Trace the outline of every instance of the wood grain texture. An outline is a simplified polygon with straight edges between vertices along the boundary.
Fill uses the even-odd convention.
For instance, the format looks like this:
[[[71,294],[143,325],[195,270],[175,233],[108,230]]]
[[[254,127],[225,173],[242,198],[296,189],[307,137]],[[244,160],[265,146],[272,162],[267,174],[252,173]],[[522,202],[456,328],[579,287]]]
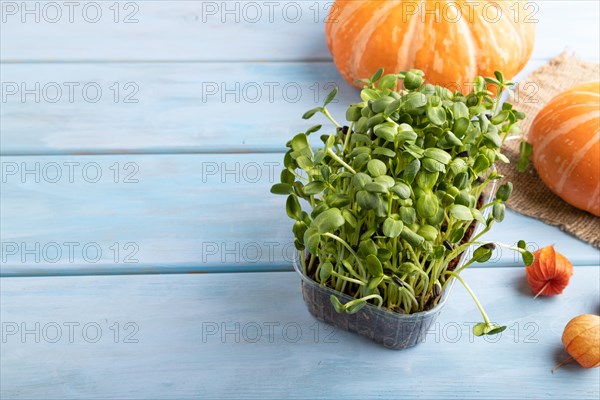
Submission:
[[[456,286],[442,314],[422,345],[401,352],[389,350],[358,336],[334,329],[311,318],[302,301],[298,276],[292,273],[30,278],[3,278],[1,295],[3,334],[1,367],[2,399],[23,398],[161,398],[292,398],[401,398],[598,399],[600,382],[599,369],[586,370],[571,362],[552,375],[550,369],[559,361],[567,357],[560,340],[564,326],[574,315],[599,312],[599,270],[597,266],[576,268],[570,285],[560,297],[533,299],[526,285],[522,269],[468,270],[464,274],[494,320],[510,326],[499,338],[471,338],[470,327],[481,319],[472,301],[460,284]],[[21,326],[34,332],[21,337]],[[36,323],[39,323],[39,343],[35,342]],[[73,330],[69,341],[69,322]]]
[[[311,318],[302,303],[298,277],[292,273],[173,275],[167,273],[284,270],[291,269],[291,233],[282,198],[267,194],[280,164],[284,140],[311,125],[298,118],[307,109],[321,103],[332,83],[340,84],[342,104],[356,100],[357,92],[346,85],[334,68],[325,45],[323,22],[328,1],[276,1],[272,23],[265,2],[159,1],[118,2],[119,22],[114,23],[114,1],[98,1],[104,16],[96,23],[85,22],[78,7],[72,24],[66,19],[51,24],[52,10],[37,23],[5,8],[25,3],[3,1],[0,42],[1,96],[0,160],[2,168],[0,199],[1,275],[18,277],[0,278],[0,398],[62,398],[396,398],[599,398],[599,372],[568,364],[552,376],[549,369],[566,356],[559,339],[566,321],[580,313],[600,313],[598,251],[540,222],[511,213],[487,238],[512,243],[523,237],[534,247],[553,244],[577,265],[571,284],[561,297],[532,300],[521,268],[493,268],[520,265],[508,252],[464,273],[494,320],[510,325],[496,344],[469,336],[470,324],[480,321],[471,299],[458,284],[427,343],[405,352],[393,352],[347,332],[335,331]],[[598,62],[598,3],[593,1],[537,2],[538,39],[532,60],[521,77],[567,47],[586,59]],[[40,84],[40,96],[12,94],[15,82],[19,90]],[[258,3],[262,18],[252,23],[251,4]],[[114,274],[121,276],[31,277],[35,275],[75,275]],[[333,114],[344,115],[341,104],[332,104]],[[300,20],[293,22],[295,5],[301,9]],[[31,9],[53,2],[28,2]],[[68,85],[75,85],[73,102],[69,99]],[[98,86],[103,93],[96,103],[94,90]],[[60,100],[55,100],[56,85],[62,89]],[[224,15],[225,6],[239,11]],[[128,15],[138,23],[122,23]],[[82,85],[90,86],[83,99]]]
[[[95,9],[88,10],[91,18],[87,19],[82,6],[73,17],[73,23],[65,16],[55,23],[49,23],[40,11],[40,22],[36,23],[32,15],[22,23],[20,6],[15,15],[8,15],[2,29],[8,34],[3,39],[3,61],[64,61],[79,60],[104,62],[108,60],[127,61],[135,60],[150,61],[240,61],[328,59],[329,55],[325,45],[323,23],[326,16],[325,1],[282,1],[270,2],[236,1],[232,2],[212,1],[156,1],[119,2],[120,16],[115,20],[114,2],[98,1],[102,15],[96,19]],[[90,24],[89,19],[99,20]]]
[[[0,151],[4,155],[85,154],[264,152],[281,152],[289,138],[317,123],[333,126],[320,114],[308,122],[300,119],[304,112],[321,105],[333,87],[339,86],[340,92],[329,108],[333,116],[343,124],[347,105],[360,101],[359,92],[344,81],[331,62],[317,63],[269,63],[101,64],[8,64],[2,66],[4,91],[2,95]],[[517,93],[528,101],[537,101],[535,81],[517,87]],[[545,62],[532,60],[517,79],[521,79]],[[314,145],[319,145],[318,135],[314,135]]]
[[[338,99],[330,108],[333,113],[343,120],[348,103],[359,101],[358,91],[345,83],[331,62],[286,64],[270,63],[110,64],[3,64],[3,83],[8,89],[4,93],[1,115],[3,123],[1,154],[66,154],[152,152],[214,152],[283,151],[285,142],[295,134],[317,123],[300,119],[306,110],[322,105],[328,93],[337,85],[342,89]],[[35,90],[40,95],[25,94],[24,89]],[[69,82],[74,82],[73,91],[69,92]]]
[[[109,273],[113,274],[166,272],[290,270],[293,260],[291,221],[285,214],[285,197],[269,194],[271,184],[278,182],[282,164],[282,154],[200,155],[157,155],[13,157],[1,157],[2,179],[1,201],[2,271],[3,275],[32,275]],[[600,251],[538,221],[508,212],[505,220],[487,235],[487,239],[512,244],[523,238],[534,249],[552,244],[576,265],[600,263]],[[486,266],[521,266],[521,261],[511,251],[500,251]]]
[[[38,61],[216,61],[298,61],[331,59],[325,44],[324,25],[326,13],[332,2],[328,0],[267,2],[246,0],[242,1],[120,1],[116,8],[113,1],[99,1],[97,7],[84,8],[85,2],[73,9],[71,17],[67,6],[58,7],[62,18],[57,18],[56,8],[44,7],[45,1],[39,2],[37,13],[33,5],[28,6],[34,13],[24,15],[21,2],[4,2],[1,45],[2,49],[1,60],[5,62]],[[599,55],[599,40],[596,33],[599,10],[598,2],[584,0],[568,1],[534,1],[527,10],[527,20],[537,24],[537,39],[533,59],[548,59],[567,47],[582,56],[597,60]],[[492,9],[488,18],[493,20],[495,16]],[[526,16],[521,15],[516,18],[522,21]],[[97,8],[102,14],[97,17]]]
[[[66,19],[53,24],[44,20],[44,2],[36,2],[40,10],[40,23],[34,23],[35,13],[24,16],[26,23],[21,22],[21,4],[16,2],[15,14],[5,10],[2,39],[2,131],[0,151],[5,155],[58,154],[261,152],[281,151],[283,140],[308,126],[298,118],[304,111],[320,104],[334,84],[341,88],[340,103],[331,105],[333,114],[343,116],[344,105],[358,99],[358,93],[344,82],[330,61],[304,62],[327,59],[322,22],[314,22],[314,11],[327,6],[330,2],[275,2],[280,9],[302,7],[301,20],[290,24],[281,16],[252,23],[232,21],[236,13],[224,15],[226,23],[221,22],[223,2],[161,1],[117,2],[119,10],[138,6],[139,24],[112,23],[115,2],[99,2],[105,16],[97,23],[86,23],[80,15],[72,24]],[[567,47],[588,60],[598,61],[598,2],[586,1],[572,2],[556,1],[533,3],[531,10],[539,21],[537,47],[531,61],[519,77],[524,76]],[[248,5],[266,8],[265,3],[235,1],[229,7],[249,10]],[[206,11],[217,5],[216,15],[199,15]],[[314,54],[301,46],[320,48]],[[13,2],[4,2],[3,7],[12,7]],[[255,62],[230,62],[249,59]],[[277,63],[283,59],[292,63]]]

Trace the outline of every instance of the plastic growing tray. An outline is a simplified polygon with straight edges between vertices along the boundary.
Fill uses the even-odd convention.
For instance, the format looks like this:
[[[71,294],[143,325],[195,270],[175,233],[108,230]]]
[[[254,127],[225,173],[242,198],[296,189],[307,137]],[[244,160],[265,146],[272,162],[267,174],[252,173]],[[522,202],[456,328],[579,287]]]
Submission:
[[[330,301],[330,296],[335,294],[343,305],[355,298],[319,284],[304,274],[303,260],[297,257],[294,266],[302,278],[301,282],[303,297],[309,311],[318,320],[331,324],[340,329],[356,333],[383,345],[388,348],[398,350],[412,347],[424,341],[428,330],[435,322],[450,294],[456,279],[451,278],[438,304],[430,310],[411,314],[400,314],[368,303],[355,314],[337,313]],[[496,183],[489,185],[483,196],[484,204],[488,203],[491,198],[491,193],[495,193]],[[468,260],[466,256],[467,252],[463,252],[455,269],[460,268]],[[483,224],[477,223],[472,235],[477,235],[483,228]],[[488,217],[490,208],[486,208],[483,216]]]

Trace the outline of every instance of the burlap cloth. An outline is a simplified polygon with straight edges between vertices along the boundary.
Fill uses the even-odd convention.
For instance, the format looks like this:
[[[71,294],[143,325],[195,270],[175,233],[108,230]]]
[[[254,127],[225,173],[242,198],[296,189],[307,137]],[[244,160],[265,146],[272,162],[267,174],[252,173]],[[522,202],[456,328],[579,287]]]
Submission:
[[[532,217],[559,228],[600,249],[600,219],[589,213],[578,209],[570,205],[547,189],[538,176],[532,164],[527,172],[519,173],[516,169],[516,165],[519,155],[519,141],[507,141],[503,151],[509,157],[511,164],[506,165],[500,163],[499,168],[501,172],[514,186],[513,194],[507,204],[509,208],[521,214]],[[525,79],[519,82],[517,90],[511,96],[511,101],[517,110],[525,112],[527,117],[521,124],[523,132],[527,133],[536,115],[548,101],[561,92],[579,83],[600,80],[600,65],[587,63],[564,53],[557,57],[533,72]]]

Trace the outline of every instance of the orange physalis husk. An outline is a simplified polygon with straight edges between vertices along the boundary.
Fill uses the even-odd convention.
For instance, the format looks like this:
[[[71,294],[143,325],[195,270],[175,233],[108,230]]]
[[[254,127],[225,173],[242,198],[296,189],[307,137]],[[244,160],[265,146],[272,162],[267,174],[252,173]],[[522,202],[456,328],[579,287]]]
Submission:
[[[564,364],[574,358],[583,368],[592,368],[600,366],[600,316],[588,314],[583,314],[572,319],[565,327],[562,337],[562,341],[565,348],[571,357],[557,365],[552,371],[553,372]]]
[[[559,253],[555,251],[554,246],[549,246],[534,252],[534,263],[526,268],[527,281],[532,290],[536,298],[541,295],[546,296],[550,296],[562,293],[564,288],[567,286],[573,273],[573,267],[569,260]]]

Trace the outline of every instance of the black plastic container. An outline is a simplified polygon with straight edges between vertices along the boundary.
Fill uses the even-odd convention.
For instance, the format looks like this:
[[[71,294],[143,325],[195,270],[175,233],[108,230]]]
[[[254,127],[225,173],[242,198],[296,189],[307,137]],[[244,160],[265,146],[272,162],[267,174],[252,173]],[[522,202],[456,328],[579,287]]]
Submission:
[[[355,314],[337,313],[330,301],[330,295],[335,295],[343,305],[355,298],[319,284],[304,274],[303,260],[297,257],[294,267],[302,278],[301,282],[303,297],[309,311],[318,320],[331,324],[340,329],[356,333],[377,342],[390,349],[400,350],[412,347],[424,341],[428,329],[433,325],[444,306],[450,294],[455,282],[454,277],[449,281],[438,304],[430,310],[411,314],[400,314],[368,303]],[[495,193],[496,183],[489,185],[483,196],[484,204],[488,203],[491,198],[491,193]],[[456,270],[470,259],[465,251],[460,257]],[[483,224],[477,223],[472,235],[477,235],[483,228]],[[488,207],[483,214],[487,218],[490,208]]]
[[[302,279],[302,291],[304,300],[310,313],[319,320],[331,324],[340,329],[357,333],[383,345],[388,348],[399,350],[411,347],[424,341],[428,329],[432,326],[443,307],[447,299],[454,281],[449,283],[439,303],[432,309],[428,311],[405,315],[389,311],[368,303],[355,314],[337,313],[330,301],[330,295],[335,295],[344,304],[354,298],[331,289],[320,285],[300,272]]]

